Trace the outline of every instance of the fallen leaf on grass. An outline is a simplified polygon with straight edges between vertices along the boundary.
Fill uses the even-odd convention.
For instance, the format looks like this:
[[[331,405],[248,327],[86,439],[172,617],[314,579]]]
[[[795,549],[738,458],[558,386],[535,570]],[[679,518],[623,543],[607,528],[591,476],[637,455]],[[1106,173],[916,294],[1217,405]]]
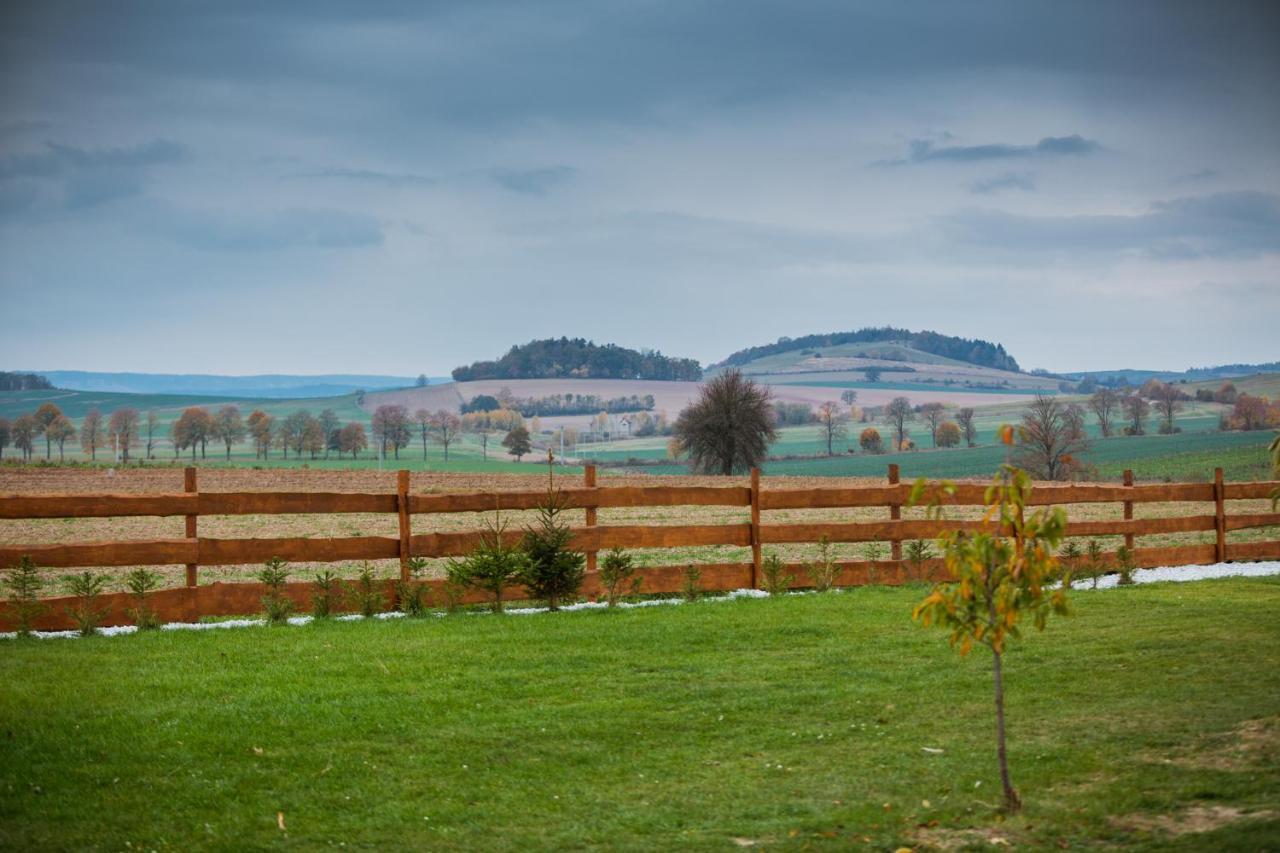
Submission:
[[[277,813],[277,822],[278,828],[282,831],[286,830],[285,824],[284,813],[281,811]]]
[[[253,753],[258,756],[262,756],[264,753],[264,749],[255,745],[252,749]]]

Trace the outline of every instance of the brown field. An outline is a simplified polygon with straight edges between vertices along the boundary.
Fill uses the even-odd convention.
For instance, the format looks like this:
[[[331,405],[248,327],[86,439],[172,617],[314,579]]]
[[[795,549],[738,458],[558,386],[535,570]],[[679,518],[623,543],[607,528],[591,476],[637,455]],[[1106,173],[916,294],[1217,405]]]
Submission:
[[[0,468],[0,494],[172,493],[182,491],[182,470],[122,469],[113,475],[99,469]],[[389,514],[199,516],[199,536],[228,538],[398,536],[397,516]],[[397,473],[373,471],[200,469],[200,492],[264,491],[395,492]],[[0,544],[46,544],[185,536],[183,518],[115,518],[0,520]],[[599,525],[654,525],[747,523],[750,511],[745,507],[684,506],[599,509]],[[545,474],[460,474],[413,472],[410,482],[410,494],[540,489],[546,486]],[[751,560],[749,547],[704,546],[637,551],[641,565],[667,565],[694,562],[743,562]],[[848,522],[885,520],[888,516],[886,507],[765,510],[763,523]],[[601,472],[601,485],[748,486],[748,478],[690,477],[658,477]],[[478,529],[483,514],[466,512],[449,514],[415,514],[411,520],[414,534]],[[883,479],[772,477],[763,480],[763,490],[884,484]],[[1136,504],[1136,519],[1213,514],[1212,503]],[[1137,547],[1151,548],[1213,543],[1213,531],[1138,536]],[[1121,520],[1121,504],[1075,504],[1068,509],[1072,520]],[[247,580],[257,571],[251,566],[200,566],[199,582]],[[811,544],[765,546],[788,562],[812,559],[817,547]],[[1280,538],[1280,526],[1229,532],[1228,542],[1246,542]],[[1269,512],[1269,502],[1258,500],[1227,501],[1228,514]],[[869,545],[849,543],[832,546],[840,559],[867,558]],[[183,584],[183,566],[168,566],[161,569],[170,587]],[[979,507],[954,507],[946,511],[950,518],[974,518],[981,514]],[[502,513],[515,529],[529,521],[533,513],[514,511]],[[390,578],[398,572],[397,561],[377,561],[379,573]],[[322,564],[294,564],[295,576],[303,580]],[[113,577],[112,589],[118,589],[128,566],[104,570]],[[1099,537],[1109,550],[1122,542],[1121,536]],[[903,518],[924,518],[923,509],[903,509]],[[565,487],[581,485],[578,477],[557,479]],[[431,574],[440,575],[446,561],[434,559]],[[354,567],[342,564],[334,568],[349,576]],[[888,557],[888,543],[879,543],[882,556]]]
[[[403,404],[411,412],[423,408],[433,411],[442,408],[456,411],[462,402],[482,394],[497,395],[501,389],[508,388],[519,398],[535,398],[567,393],[595,395],[605,399],[634,395],[655,397],[655,411],[664,411],[672,419],[695,399],[702,383],[635,380],[580,379],[525,379],[521,380],[488,380],[368,393],[362,408],[371,413],[379,404]],[[858,403],[862,407],[881,406],[898,396],[906,396],[915,405],[931,402],[943,402],[958,406],[981,406],[996,403],[1015,403],[1032,399],[1033,393],[991,395],[962,391],[910,391],[859,388]],[[839,387],[773,385],[772,391],[777,401],[815,406],[829,401],[838,402],[844,389]],[[589,424],[592,414],[542,418],[544,427],[554,428],[563,425],[580,427]]]

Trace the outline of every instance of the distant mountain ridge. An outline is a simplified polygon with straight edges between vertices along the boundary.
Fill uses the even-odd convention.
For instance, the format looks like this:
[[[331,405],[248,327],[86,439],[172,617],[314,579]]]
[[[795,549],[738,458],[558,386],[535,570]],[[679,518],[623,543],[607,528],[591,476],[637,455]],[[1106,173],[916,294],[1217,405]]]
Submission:
[[[1183,380],[1192,381],[1237,378],[1259,374],[1280,372],[1280,360],[1266,363],[1238,363],[1204,367],[1190,368],[1182,371],[1172,370],[1157,370],[1125,369],[1067,372],[1060,375],[1075,380],[1092,379],[1099,383],[1106,384],[1122,381],[1130,384],[1139,385],[1153,378],[1162,381]]]
[[[964,362],[978,366],[1013,372],[1021,372],[1018,362],[1006,352],[1002,345],[979,339],[968,339],[925,330],[916,332],[887,326],[865,328],[854,331],[807,335],[795,338],[784,337],[771,344],[753,346],[733,353],[711,368],[743,365],[761,358],[787,352],[857,343],[898,342],[919,351]]]
[[[418,381],[414,377],[350,374],[305,375],[269,374],[250,376],[232,376],[208,374],[158,374],[127,372],[59,371],[34,371],[47,378],[55,387],[70,390],[128,393],[153,393],[251,397],[284,399],[289,398],[339,396],[359,390],[369,391],[412,386]],[[449,381],[443,377],[427,378],[430,383]]]

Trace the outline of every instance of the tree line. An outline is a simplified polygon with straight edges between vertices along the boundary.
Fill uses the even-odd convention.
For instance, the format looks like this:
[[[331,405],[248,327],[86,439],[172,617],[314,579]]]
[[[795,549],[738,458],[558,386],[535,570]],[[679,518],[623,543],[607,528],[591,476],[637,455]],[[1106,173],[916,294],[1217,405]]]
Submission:
[[[721,364],[725,366],[742,365],[762,357],[795,350],[837,346],[852,343],[896,342],[921,351],[977,365],[1016,372],[1020,369],[1016,360],[1004,350],[1002,345],[979,339],[968,339],[927,331],[918,332],[886,326],[882,327],[869,327],[854,331],[809,335],[796,338],[783,337],[774,343],[750,347],[731,354]]]
[[[667,357],[656,351],[629,349],[612,344],[598,345],[588,339],[560,337],[531,341],[527,344],[514,346],[497,361],[478,361],[468,366],[461,366],[452,371],[453,380],[461,382],[485,379],[560,378],[596,378],[698,381],[703,377],[700,364],[694,359]]]
[[[0,371],[0,391],[52,390],[54,386],[46,377],[33,373],[27,373]]]

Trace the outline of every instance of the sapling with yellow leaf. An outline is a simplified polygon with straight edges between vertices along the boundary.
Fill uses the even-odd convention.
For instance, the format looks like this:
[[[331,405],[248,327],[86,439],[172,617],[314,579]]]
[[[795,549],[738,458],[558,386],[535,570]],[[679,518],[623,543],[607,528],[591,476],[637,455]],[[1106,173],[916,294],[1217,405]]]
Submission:
[[[1028,622],[1043,630],[1050,613],[1066,614],[1069,579],[1062,576],[1056,551],[1066,531],[1066,514],[1059,508],[1028,513],[1026,508],[1031,491],[1031,479],[1021,469],[1005,464],[985,494],[986,511],[977,532],[954,531],[938,539],[947,575],[914,610],[913,618],[925,626],[936,626],[949,631],[951,644],[964,656],[977,644],[987,645],[992,654],[998,761],[1006,812],[1018,812],[1022,803],[1011,782],[1007,760],[1003,678],[1003,656],[1008,642],[1021,636],[1021,627]],[[946,484],[931,490],[930,515],[940,517],[942,497],[954,493],[954,486]],[[925,482],[919,481],[912,490],[911,504],[921,504],[926,492]]]

